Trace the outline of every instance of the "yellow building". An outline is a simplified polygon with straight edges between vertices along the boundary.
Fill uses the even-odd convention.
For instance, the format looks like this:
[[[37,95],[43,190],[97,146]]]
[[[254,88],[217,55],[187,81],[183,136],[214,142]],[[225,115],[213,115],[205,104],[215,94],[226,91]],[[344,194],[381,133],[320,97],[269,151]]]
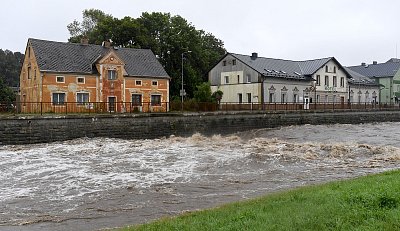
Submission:
[[[21,111],[26,113],[69,112],[122,112],[145,111],[168,111],[169,93],[169,84],[170,78],[151,50],[113,47],[109,42],[104,42],[102,46],[90,44],[84,41],[80,44],[49,41],[34,39],[29,39],[26,47],[24,63],[20,75],[21,101]]]

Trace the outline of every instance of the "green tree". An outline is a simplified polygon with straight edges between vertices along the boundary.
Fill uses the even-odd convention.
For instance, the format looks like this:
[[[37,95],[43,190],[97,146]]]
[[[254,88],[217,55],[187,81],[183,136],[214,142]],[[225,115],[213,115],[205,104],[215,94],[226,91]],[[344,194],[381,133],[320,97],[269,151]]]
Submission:
[[[16,97],[16,96],[13,90],[5,84],[3,80],[4,79],[1,75],[0,77],[0,104],[7,104],[9,105],[15,101]]]
[[[112,16],[104,13],[103,11],[96,9],[87,9],[83,11],[83,18],[82,22],[75,20],[71,23],[67,25],[67,28],[71,36],[69,40],[71,42],[76,42],[74,43],[80,42],[80,38],[87,37],[91,43],[94,43],[94,37],[92,33],[93,33],[95,29],[97,29],[98,24],[106,20],[108,20],[112,19]]]
[[[194,99],[198,102],[212,102],[213,100],[212,96],[211,91],[210,83],[206,82],[204,82],[196,86],[197,89],[194,92]]]
[[[198,30],[190,23],[185,19],[178,15],[173,17],[168,13],[144,13],[138,18],[125,17],[121,19],[115,18],[101,11],[92,9],[83,11],[83,22],[75,21],[67,26],[71,35],[69,42],[79,42],[83,36],[87,37],[90,43],[99,44],[103,41],[111,39],[114,46],[129,47],[151,49],[155,54],[171,78],[170,89],[171,97],[178,96],[181,88],[182,58],[182,53],[190,51],[192,53],[185,53],[183,63],[184,83],[184,87],[189,97],[193,97],[197,85],[207,80],[207,75],[209,70],[220,58],[226,52],[223,42],[212,35],[202,30]]]
[[[4,85],[11,87],[15,87],[19,86],[19,76],[24,58],[24,55],[19,52],[13,52],[9,50],[4,51],[0,48],[0,76],[2,76],[2,80]]]

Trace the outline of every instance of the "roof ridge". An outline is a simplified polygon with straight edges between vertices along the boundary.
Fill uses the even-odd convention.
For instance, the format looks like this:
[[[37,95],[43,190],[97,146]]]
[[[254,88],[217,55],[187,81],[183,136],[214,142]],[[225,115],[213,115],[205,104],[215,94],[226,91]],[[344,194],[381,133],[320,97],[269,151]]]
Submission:
[[[259,56],[256,58],[260,58],[274,60],[284,61],[299,62],[316,61],[318,60],[331,59],[335,57],[327,57],[314,59],[304,60],[291,60],[287,59],[275,58],[263,57]],[[237,55],[251,57],[251,55],[246,55],[242,54],[232,53],[229,52],[229,54],[233,55]]]

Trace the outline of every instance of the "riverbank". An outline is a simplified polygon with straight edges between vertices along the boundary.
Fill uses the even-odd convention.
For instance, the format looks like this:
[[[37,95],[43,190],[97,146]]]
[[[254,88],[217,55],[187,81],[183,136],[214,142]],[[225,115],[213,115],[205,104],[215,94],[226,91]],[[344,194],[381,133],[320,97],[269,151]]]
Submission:
[[[302,187],[294,190],[272,194],[256,199],[224,205],[218,208],[196,212],[189,212],[174,218],[165,218],[152,223],[120,229],[122,231],[161,230],[278,230],[400,230],[400,171],[398,170],[351,180],[341,181],[315,186]]]
[[[1,116],[0,121],[0,145],[8,145],[42,143],[70,140],[85,137],[91,138],[96,137],[102,137],[128,139],[151,139],[163,137],[176,136],[188,137],[196,133],[207,135],[219,134],[224,135],[247,130],[306,124],[352,124],[378,122],[400,122],[400,111],[351,111],[317,112],[288,112],[225,112],[203,113],[168,113],[146,114],[118,114],[86,115],[82,114],[70,115],[48,115],[44,116],[34,115],[17,115]]]

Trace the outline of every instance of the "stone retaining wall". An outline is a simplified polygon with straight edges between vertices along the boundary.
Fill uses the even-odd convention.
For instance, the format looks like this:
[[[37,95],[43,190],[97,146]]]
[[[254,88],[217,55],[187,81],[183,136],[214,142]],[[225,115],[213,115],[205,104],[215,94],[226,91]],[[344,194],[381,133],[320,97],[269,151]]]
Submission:
[[[348,112],[314,113],[310,112],[304,113],[240,113],[230,114],[224,113],[220,114],[216,113],[208,114],[142,114],[120,115],[101,115],[97,116],[73,115],[59,117],[55,116],[49,117],[40,116],[20,117],[20,116],[0,118],[0,145],[26,144],[61,141],[84,137],[104,137],[128,139],[150,139],[163,137],[167,137],[171,135],[182,136],[189,136],[197,132],[206,135],[221,134],[223,135],[252,129],[271,128],[283,126],[307,124],[361,123],[380,122],[395,122],[400,121],[400,111],[372,111],[368,112]]]

